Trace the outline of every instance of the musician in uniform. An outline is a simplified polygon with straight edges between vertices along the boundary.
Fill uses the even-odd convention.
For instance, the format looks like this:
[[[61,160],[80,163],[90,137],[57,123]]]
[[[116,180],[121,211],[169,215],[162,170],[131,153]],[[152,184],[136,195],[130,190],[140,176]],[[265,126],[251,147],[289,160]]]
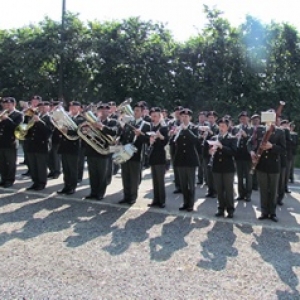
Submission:
[[[210,158],[211,156],[209,152],[209,146],[207,142],[210,139],[215,135],[217,135],[219,131],[218,126],[216,122],[218,115],[215,111],[209,111],[207,115],[207,119],[209,124],[210,129],[206,132],[205,137],[206,142],[204,143],[203,152],[204,171],[207,179],[207,184],[208,188],[207,193],[205,196],[207,198],[215,198],[216,196],[216,190],[214,184],[212,171],[210,166],[209,165]]]
[[[206,184],[207,180],[206,175],[204,171],[203,151],[204,144],[206,139],[207,129],[203,129],[205,128],[203,127],[208,128],[209,124],[207,120],[207,112],[205,111],[200,111],[198,117],[198,122],[196,125],[199,129],[199,137],[197,145],[197,149],[199,158],[199,163],[198,172],[197,174],[198,180],[197,184],[201,185],[205,182]]]
[[[89,195],[84,198],[89,199],[102,200],[105,195],[107,186],[110,181],[108,177],[111,176],[111,172],[110,172],[112,164],[111,163],[112,159],[111,155],[108,151],[109,150],[109,146],[108,142],[103,140],[100,141],[104,142],[103,153],[100,153],[87,143],[85,143],[85,153],[87,157],[88,171],[91,190]],[[109,136],[114,137],[117,135],[118,128],[118,124],[117,120],[109,118],[110,110],[109,112],[110,107],[108,104],[102,103],[98,108],[98,122],[91,124],[97,130],[101,131],[103,135],[109,137]],[[107,151],[108,153],[104,153]]]
[[[161,110],[158,106],[150,109],[151,123],[151,132],[153,132],[153,135],[149,136],[149,144],[150,144],[148,149],[149,153],[149,164],[151,168],[152,181],[153,185],[153,192],[154,196],[151,204],[147,205],[151,207],[154,206],[164,208],[166,199],[165,187],[166,155],[165,147],[167,144],[169,139],[168,134],[168,128],[165,123],[161,114]]]
[[[123,188],[124,198],[118,203],[123,204],[127,204],[131,205],[135,203],[138,195],[138,188],[141,181],[141,175],[143,164],[144,148],[144,144],[148,142],[148,139],[145,133],[150,131],[150,124],[143,120],[143,115],[144,105],[141,103],[137,103],[134,107],[134,120],[129,122],[124,125],[120,138],[120,142],[122,145],[131,144],[135,146],[137,150],[130,159],[125,162],[121,164],[121,171]]]
[[[192,110],[185,108],[180,111],[181,121],[182,121],[181,125],[171,132],[170,144],[174,146],[175,150],[174,157],[174,165],[177,169],[179,174],[180,188],[182,192],[183,196],[183,204],[178,210],[185,210],[189,212],[193,211],[194,204],[195,200],[195,187],[196,169],[199,165],[199,160],[197,151],[198,133],[198,128],[191,123]]]
[[[179,175],[177,167],[174,165],[175,149],[175,145],[174,143],[170,143],[170,152],[171,162],[173,167],[174,177],[175,187],[174,194],[181,193]],[[174,110],[174,119],[170,121],[168,125],[169,129],[169,132],[174,132],[178,126],[178,129],[181,124],[180,113],[180,111],[184,108],[181,106],[177,106]]]
[[[46,101],[38,103],[38,114],[37,111],[30,122],[34,121],[34,125],[27,132],[26,139],[28,142],[28,163],[31,177],[33,184],[25,190],[42,190],[46,187],[47,181],[47,175],[48,155],[50,138],[53,128],[52,124],[49,117],[50,103]]]
[[[215,187],[217,192],[218,204],[218,209],[215,216],[219,217],[223,216],[226,209],[228,218],[233,218],[234,210],[234,174],[235,170],[234,161],[234,156],[236,155],[237,147],[237,139],[228,132],[230,124],[229,120],[226,118],[221,118],[218,122],[219,130],[219,134],[211,138],[211,140],[217,143],[210,148],[211,159],[210,164],[212,166],[212,170],[214,181]]]
[[[51,137],[51,147],[49,152],[48,163],[48,167],[49,171],[48,178],[56,179],[60,176],[61,172],[61,156],[58,152],[59,145],[61,132],[58,129],[54,127]],[[57,106],[61,105],[61,103],[57,101],[50,103],[50,113],[52,112],[51,111],[57,108]]]
[[[291,155],[292,153],[291,160],[291,166],[290,170],[289,179],[291,183],[294,183],[294,172],[295,158],[297,154],[298,140],[298,135],[296,131],[295,133],[295,123],[293,122],[291,122],[290,127],[291,141],[292,139],[291,148]]]
[[[286,146],[285,150],[281,153],[280,157],[281,167],[278,186],[277,204],[281,206],[283,205],[283,199],[285,195],[285,193],[290,193],[287,186],[288,182],[288,175],[290,171],[291,151],[291,147],[292,139],[291,141],[290,131],[288,127],[289,123],[288,120],[280,120],[279,123],[280,127],[283,131],[284,133]]]
[[[27,124],[31,119],[32,118],[31,113],[37,110],[38,104],[42,101],[42,97],[38,95],[36,95],[31,98],[30,105],[28,108],[23,111],[24,115],[24,123]],[[22,176],[31,176],[28,161],[28,155],[27,157],[28,149],[28,141],[26,136],[25,139],[23,143],[24,161],[28,168],[27,172],[23,173]]]
[[[63,176],[64,185],[63,189],[60,190],[56,193],[70,195],[75,193],[78,181],[78,166],[80,146],[80,141],[77,133],[77,129],[73,128],[61,128],[60,142],[58,151],[61,155],[62,162]],[[81,114],[80,116],[81,108],[81,103],[77,101],[72,101],[69,105],[70,118],[74,121],[77,126],[86,120],[84,118]]]
[[[15,98],[11,97],[7,97],[2,100],[2,106],[4,111],[1,115],[0,120],[0,169],[1,179],[0,186],[7,188],[12,186],[15,180],[16,171],[17,149],[18,144],[14,134],[14,130],[19,124],[23,122],[23,117],[22,113],[15,109],[16,102]]]
[[[117,102],[111,101],[109,103],[108,101],[109,108],[110,106],[110,111],[109,111],[110,113],[109,118],[112,119],[118,120],[119,116],[119,113],[118,115],[116,103]]]
[[[237,149],[235,158],[236,162],[237,173],[238,183],[238,196],[235,200],[244,200],[247,202],[251,202],[252,186],[252,176],[250,172],[251,168],[251,157],[248,151],[247,147],[247,143],[248,139],[252,136],[253,128],[249,124],[249,119],[248,114],[245,110],[238,115],[239,125],[235,126],[232,130],[232,135],[236,136],[237,142]]]
[[[260,146],[263,151],[256,167],[257,178],[260,189],[260,196],[261,214],[258,219],[261,220],[269,218],[276,223],[278,220],[276,214],[277,193],[279,180],[280,168],[280,155],[285,149],[285,137],[282,129],[275,127],[268,141],[262,142],[267,133],[272,127],[259,126],[256,133],[256,138],[250,138],[248,141],[248,149],[253,162],[257,161],[257,153]]]

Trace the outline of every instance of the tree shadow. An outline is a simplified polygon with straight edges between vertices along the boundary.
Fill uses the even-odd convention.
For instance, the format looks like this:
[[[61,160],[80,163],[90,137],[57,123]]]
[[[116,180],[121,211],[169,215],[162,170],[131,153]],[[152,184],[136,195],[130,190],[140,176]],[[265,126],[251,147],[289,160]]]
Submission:
[[[151,259],[159,262],[163,261],[167,261],[177,251],[188,246],[185,240],[185,238],[192,230],[204,228],[210,225],[210,221],[209,220],[193,218],[189,217],[184,218],[180,217],[176,217],[173,221],[163,225],[162,232],[161,236],[156,237],[150,239],[150,247]]]
[[[139,217],[128,220],[123,228],[118,228],[113,231],[111,243],[103,248],[107,252],[114,256],[119,255],[125,252],[129,248],[132,243],[139,243],[143,242],[148,239],[149,235],[148,231],[154,226],[163,223],[167,217],[166,214],[150,212],[146,211],[146,212],[140,215]]]
[[[300,295],[297,289],[297,285],[299,284],[299,280],[296,273],[293,270],[294,267],[300,267],[300,254],[292,251],[290,243],[292,242],[296,243],[299,242],[299,238],[295,232],[285,231],[280,231],[268,228],[262,228],[261,235],[253,234],[257,241],[252,243],[251,247],[258,252],[263,260],[268,263],[272,265],[281,280],[285,284],[290,287],[291,291],[283,290],[277,290],[276,292],[278,299],[300,299]]]
[[[229,223],[216,222],[211,230],[207,234],[207,239],[201,243],[202,249],[201,253],[204,259],[200,260],[197,266],[204,269],[209,270],[220,271],[226,268],[227,261],[227,257],[235,257],[238,255],[238,251],[233,245],[236,239],[236,236],[233,231],[233,224]]]

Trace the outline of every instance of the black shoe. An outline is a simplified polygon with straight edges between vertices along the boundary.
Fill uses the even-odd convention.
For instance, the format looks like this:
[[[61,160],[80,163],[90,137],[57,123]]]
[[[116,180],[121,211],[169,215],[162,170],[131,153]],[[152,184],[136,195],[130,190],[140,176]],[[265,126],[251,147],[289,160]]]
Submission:
[[[158,207],[161,208],[165,208],[167,206],[163,203],[161,204],[159,204]]]
[[[1,181],[0,184],[0,186],[4,186],[5,184],[6,183]]]
[[[244,199],[244,197],[238,196],[238,197],[234,199],[237,201],[245,200]]]
[[[227,215],[227,218],[233,218],[233,212],[229,212]]]
[[[82,181],[82,179],[78,179],[77,182],[79,185]]]
[[[128,200],[127,199],[123,199],[118,202],[120,204],[128,204]]]
[[[215,212],[215,216],[218,217],[224,217],[224,212],[220,211],[219,210],[216,214]]]
[[[288,189],[287,190],[286,188],[285,193],[289,193],[288,194],[292,192]]]
[[[96,199],[97,196],[92,194],[89,195],[85,197],[83,198],[87,200],[92,199]]]
[[[275,214],[271,215],[270,216],[270,220],[272,220],[274,222],[278,222],[278,220]]]
[[[257,191],[258,191],[258,187],[254,186],[256,187],[252,187],[252,190]]]
[[[176,189],[172,192],[175,194],[179,194],[183,192],[179,189]]]
[[[27,190],[35,190],[37,187],[38,186],[34,184],[29,187],[25,189]]]
[[[258,220],[261,220],[268,219],[268,215],[265,214],[261,214],[258,218]]]
[[[54,175],[54,173],[50,172],[47,176],[47,178],[52,178]]]
[[[57,194],[64,194],[69,190],[67,188],[63,188],[62,190],[57,191]]]
[[[202,185],[203,183],[203,181],[199,181],[198,180],[197,185]]]
[[[67,195],[71,195],[75,193],[75,189],[70,189],[66,191],[65,194]]]
[[[149,204],[146,206],[151,207],[156,207],[160,205],[157,203],[153,203],[153,202]]]
[[[193,212],[193,207],[190,207],[186,208],[186,211],[189,212]]]
[[[136,203],[136,200],[129,200],[127,203],[130,205],[132,205]]]
[[[187,206],[184,205],[178,208],[180,209],[178,210],[182,211],[187,209]]]
[[[34,189],[34,190],[39,191],[45,189],[45,185],[40,185],[35,188]]]
[[[61,174],[55,174],[51,177],[54,179],[58,179],[60,175]]]
[[[248,198],[245,198],[246,203],[247,202],[251,202],[251,198],[250,197],[246,197]]]
[[[8,188],[13,186],[13,183],[9,182],[7,182],[3,184],[4,189],[5,188]]]
[[[283,201],[282,200],[278,200],[277,203],[277,205],[282,206],[283,206]]]
[[[23,162],[20,162],[19,165],[25,165],[26,164],[24,160]]]
[[[20,174],[23,176],[30,176],[30,172],[28,170],[27,172]]]
[[[212,193],[208,193],[204,196],[207,198],[216,198],[216,195]]]

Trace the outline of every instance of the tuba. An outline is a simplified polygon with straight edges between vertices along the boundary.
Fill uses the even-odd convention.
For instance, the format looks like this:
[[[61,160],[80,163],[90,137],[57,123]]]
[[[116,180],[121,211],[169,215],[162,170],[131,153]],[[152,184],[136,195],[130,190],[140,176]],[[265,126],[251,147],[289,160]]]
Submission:
[[[115,144],[115,139],[109,135],[104,134],[102,131],[97,128],[95,128],[93,124],[97,123],[97,117],[90,111],[88,111],[83,114],[84,118],[85,116],[86,121],[78,126],[78,128],[77,132],[79,136],[80,137],[98,153],[103,155],[107,155],[111,153],[110,148],[110,146]]]
[[[76,124],[68,114],[63,108],[62,106],[57,106],[54,110],[50,112],[49,117],[50,115],[50,120],[54,127],[58,129],[68,140],[78,140],[80,136],[72,136],[65,132],[63,129],[72,130],[77,132],[78,128],[77,124]]]
[[[120,113],[120,120],[118,121],[122,122],[122,121],[126,123],[133,119],[134,119],[134,113],[132,108],[130,104],[133,101],[131,100],[133,99],[129,98],[124,101],[117,107],[116,111]]]

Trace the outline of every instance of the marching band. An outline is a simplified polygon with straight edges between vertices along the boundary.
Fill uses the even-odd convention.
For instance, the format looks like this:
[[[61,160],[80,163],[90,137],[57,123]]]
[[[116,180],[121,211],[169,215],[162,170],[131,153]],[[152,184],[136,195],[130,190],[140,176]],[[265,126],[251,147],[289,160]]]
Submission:
[[[20,142],[24,151],[24,162],[29,170],[24,174],[31,177],[33,184],[26,189],[37,191],[45,189],[48,179],[59,177],[63,173],[64,187],[56,193],[70,195],[75,194],[77,185],[82,179],[84,164],[86,159],[91,193],[83,199],[102,200],[113,175],[121,168],[123,197],[118,203],[131,205],[136,202],[143,169],[148,163],[151,171],[153,188],[153,200],[148,206],[162,208],[166,207],[165,175],[171,161],[174,174],[175,194],[182,194],[183,203],[179,210],[194,211],[196,185],[207,186],[206,198],[217,198],[218,204],[215,216],[222,217],[227,213],[227,218],[234,218],[234,200],[245,201],[251,201],[252,191],[259,189],[261,210],[260,220],[267,218],[277,223],[276,206],[283,205],[284,193],[289,193],[288,182],[294,182],[294,167],[298,138],[294,123],[282,118],[281,111],[268,110],[269,116],[275,116],[265,124],[258,113],[250,116],[245,110],[238,115],[238,124],[234,126],[230,116],[219,117],[215,111],[199,111],[198,122],[192,123],[193,111],[178,105],[170,116],[165,109],[157,107],[149,109],[144,101],[138,102],[131,108],[129,98],[117,107],[116,102],[101,103],[84,107],[79,101],[71,101],[66,112],[63,103],[43,101],[41,96],[33,96],[29,103],[19,101],[24,111],[16,110],[17,101],[12,97],[3,98],[1,102],[2,110],[0,114],[0,163],[1,187],[8,188],[14,184],[16,175],[17,150]],[[236,172],[238,181],[238,196],[234,199],[234,176]]]

